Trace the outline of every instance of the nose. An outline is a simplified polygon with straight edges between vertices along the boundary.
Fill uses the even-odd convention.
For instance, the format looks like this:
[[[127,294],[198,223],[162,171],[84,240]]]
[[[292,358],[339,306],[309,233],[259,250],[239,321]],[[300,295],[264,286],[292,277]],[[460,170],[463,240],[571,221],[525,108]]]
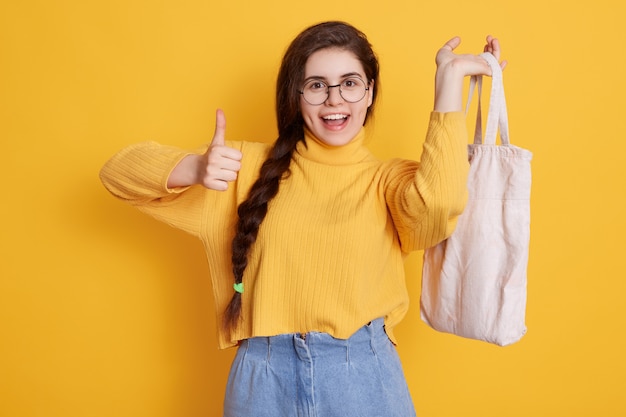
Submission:
[[[336,84],[338,85],[327,86],[328,92],[328,96],[326,102],[327,105],[336,105],[343,101],[343,97],[341,95],[340,88],[340,84]]]

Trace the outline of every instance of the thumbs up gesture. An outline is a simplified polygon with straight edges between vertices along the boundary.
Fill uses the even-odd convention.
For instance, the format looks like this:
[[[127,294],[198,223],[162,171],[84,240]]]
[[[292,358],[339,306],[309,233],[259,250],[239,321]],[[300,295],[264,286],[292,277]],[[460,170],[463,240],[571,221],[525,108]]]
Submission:
[[[238,172],[241,167],[242,154],[239,150],[231,148],[225,145],[225,135],[226,123],[225,116],[222,110],[218,109],[216,113],[216,123],[215,132],[211,143],[208,149],[203,156],[203,162],[198,173],[200,178],[199,182],[207,188],[220,191],[228,190],[228,182],[236,181]]]
[[[200,184],[209,189],[220,191],[224,191],[228,189],[228,183],[236,180],[241,166],[242,154],[239,150],[231,148],[225,145],[225,133],[226,123],[223,111],[218,109],[216,115],[216,123],[215,132],[212,141],[207,150],[203,155],[193,154],[183,158],[170,174],[167,185],[170,188]]]

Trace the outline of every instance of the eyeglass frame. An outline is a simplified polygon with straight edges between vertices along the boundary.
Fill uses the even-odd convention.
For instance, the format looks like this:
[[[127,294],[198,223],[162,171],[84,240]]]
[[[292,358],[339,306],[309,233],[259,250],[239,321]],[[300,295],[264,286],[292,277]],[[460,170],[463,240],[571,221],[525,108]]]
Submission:
[[[304,90],[298,90],[298,92],[302,97],[308,105],[316,106],[320,106],[326,102],[330,96],[330,89],[338,87],[340,96],[343,100],[349,103],[357,103],[361,101],[367,94],[370,88],[368,84],[360,77],[352,76],[347,78],[340,83],[335,85],[326,85],[326,97],[321,103],[317,104],[310,103],[304,96]],[[354,101],[350,101],[344,98],[343,94],[342,96],[341,84],[348,79],[357,79],[363,83],[365,87],[363,96],[358,100]],[[316,81],[324,83],[324,81],[320,80],[311,80],[304,85],[306,85],[312,81]]]

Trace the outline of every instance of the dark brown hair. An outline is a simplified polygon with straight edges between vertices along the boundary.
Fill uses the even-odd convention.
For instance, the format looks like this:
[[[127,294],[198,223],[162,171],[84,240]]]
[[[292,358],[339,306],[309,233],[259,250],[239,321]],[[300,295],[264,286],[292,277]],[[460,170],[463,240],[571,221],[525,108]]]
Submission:
[[[364,34],[352,26],[343,22],[325,22],[307,28],[294,39],[286,51],[277,78],[276,101],[276,113],[278,128],[278,137],[260,171],[260,176],[252,186],[246,200],[239,205],[236,233],[232,243],[232,263],[235,283],[241,283],[248,260],[248,254],[257,237],[260,225],[266,216],[269,201],[277,194],[281,179],[289,174],[289,168],[292,156],[298,142],[304,140],[304,121],[300,111],[300,90],[303,82],[305,65],[310,55],[319,50],[330,48],[337,48],[352,52],[362,64],[368,83],[371,87],[373,96],[372,105],[367,109],[366,122],[372,113],[380,86],[378,78],[379,74],[379,66],[377,58],[369,42]],[[224,329],[231,330],[236,327],[241,313],[241,293],[235,292],[224,314]]]

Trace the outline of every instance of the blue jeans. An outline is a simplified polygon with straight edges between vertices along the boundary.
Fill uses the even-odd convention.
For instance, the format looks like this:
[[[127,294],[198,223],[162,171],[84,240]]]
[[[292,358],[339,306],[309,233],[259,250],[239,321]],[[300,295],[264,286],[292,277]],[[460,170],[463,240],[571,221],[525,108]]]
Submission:
[[[360,329],[347,340],[337,339],[325,333],[313,332],[305,334],[283,334],[271,337],[257,337],[245,340],[240,345],[230,371],[224,405],[224,417],[408,417],[416,415],[396,350],[384,331],[383,319],[377,319]]]

